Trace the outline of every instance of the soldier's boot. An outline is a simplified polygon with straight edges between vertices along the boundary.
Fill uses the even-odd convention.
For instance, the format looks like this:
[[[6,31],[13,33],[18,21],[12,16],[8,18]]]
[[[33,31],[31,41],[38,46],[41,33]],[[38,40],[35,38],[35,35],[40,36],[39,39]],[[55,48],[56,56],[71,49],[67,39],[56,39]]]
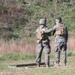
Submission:
[[[45,63],[46,67],[50,67],[50,58],[49,54],[47,54],[45,59]]]
[[[37,67],[40,67],[40,63],[36,63]]]
[[[63,66],[66,66],[66,61],[64,61],[63,64]]]
[[[36,63],[37,67],[41,67],[40,66],[41,61],[37,61],[36,59]]]
[[[40,67],[39,63],[38,65],[37,63],[37,67]]]
[[[47,68],[51,66],[47,65],[46,65]]]
[[[55,61],[54,66],[59,66],[59,63],[56,63]]]
[[[56,61],[54,65],[56,66],[60,66],[60,60]]]
[[[45,65],[46,67],[50,67],[49,61],[48,64],[46,61]]]
[[[50,63],[48,63],[50,62],[46,63],[46,67],[50,67]]]
[[[63,66],[66,66],[66,63],[63,63]]]

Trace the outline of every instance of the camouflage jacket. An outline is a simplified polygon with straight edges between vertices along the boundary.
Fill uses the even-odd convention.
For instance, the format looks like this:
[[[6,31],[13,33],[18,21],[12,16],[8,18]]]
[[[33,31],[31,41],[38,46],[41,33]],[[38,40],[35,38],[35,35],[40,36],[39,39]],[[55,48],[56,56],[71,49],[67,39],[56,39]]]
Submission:
[[[67,27],[66,28],[66,34],[64,35],[59,36],[61,35],[55,35],[55,43],[63,42],[67,43],[68,38],[68,34]],[[52,30],[54,35],[58,29],[60,28],[58,27],[60,26],[56,25],[52,27],[51,30],[51,32]],[[62,23],[62,25],[63,25],[63,24]]]
[[[45,41],[45,42],[49,40],[48,37],[49,36],[51,35],[51,31],[50,30],[47,26],[41,25],[37,28],[36,33],[37,42],[41,41]],[[40,39],[37,38],[37,36],[41,37],[38,35],[37,35],[41,29],[41,32],[42,38]]]

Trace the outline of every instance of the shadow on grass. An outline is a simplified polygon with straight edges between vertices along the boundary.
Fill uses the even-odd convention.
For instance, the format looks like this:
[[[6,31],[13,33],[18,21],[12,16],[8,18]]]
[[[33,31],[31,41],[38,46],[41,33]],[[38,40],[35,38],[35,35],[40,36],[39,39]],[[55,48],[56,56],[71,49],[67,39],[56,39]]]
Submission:
[[[13,65],[9,65],[11,69],[12,68],[23,67],[32,67],[32,68],[37,66],[36,63],[30,63],[28,64],[21,64]],[[45,67],[45,62],[42,62],[40,65],[40,66]],[[50,67],[54,65],[50,64]]]

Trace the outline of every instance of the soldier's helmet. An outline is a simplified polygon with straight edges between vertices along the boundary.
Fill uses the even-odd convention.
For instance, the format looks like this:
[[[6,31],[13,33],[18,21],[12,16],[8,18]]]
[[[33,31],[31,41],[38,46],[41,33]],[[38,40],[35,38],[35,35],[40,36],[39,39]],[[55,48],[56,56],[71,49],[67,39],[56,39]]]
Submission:
[[[42,18],[44,19],[40,19],[39,24],[42,25],[46,25],[46,18]]]

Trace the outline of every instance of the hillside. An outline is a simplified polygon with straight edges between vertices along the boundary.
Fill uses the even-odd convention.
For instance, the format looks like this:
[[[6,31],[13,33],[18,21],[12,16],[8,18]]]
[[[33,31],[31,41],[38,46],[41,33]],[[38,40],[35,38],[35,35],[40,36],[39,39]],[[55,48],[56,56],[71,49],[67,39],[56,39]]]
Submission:
[[[60,17],[62,17],[63,21],[63,22],[68,28],[69,33],[72,32],[74,32],[75,30],[75,0],[55,0],[57,1],[53,0],[0,0],[0,39],[2,39],[2,38],[7,40],[12,39],[21,39],[31,37],[33,38],[35,34],[35,31],[38,25],[38,22],[41,18],[46,17],[47,19],[47,23],[48,27],[53,27],[51,26],[55,25],[55,18]]]

